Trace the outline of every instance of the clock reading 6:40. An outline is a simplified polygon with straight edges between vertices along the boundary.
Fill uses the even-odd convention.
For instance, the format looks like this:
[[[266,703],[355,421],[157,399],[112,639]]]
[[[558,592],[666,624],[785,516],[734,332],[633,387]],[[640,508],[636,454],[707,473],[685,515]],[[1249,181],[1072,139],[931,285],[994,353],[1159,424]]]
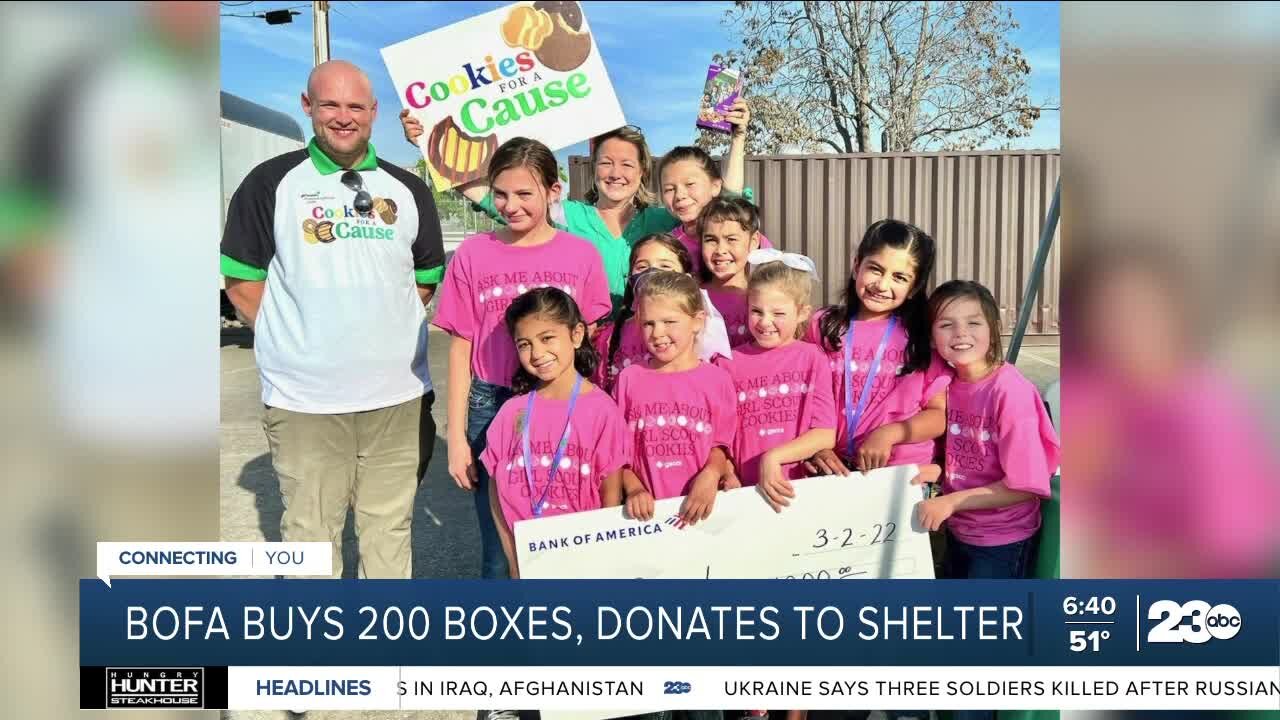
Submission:
[[[1063,611],[1066,616],[1089,615],[1110,615],[1116,612],[1116,602],[1114,598],[1109,596],[1098,597],[1092,596],[1082,600],[1070,595],[1063,601]]]

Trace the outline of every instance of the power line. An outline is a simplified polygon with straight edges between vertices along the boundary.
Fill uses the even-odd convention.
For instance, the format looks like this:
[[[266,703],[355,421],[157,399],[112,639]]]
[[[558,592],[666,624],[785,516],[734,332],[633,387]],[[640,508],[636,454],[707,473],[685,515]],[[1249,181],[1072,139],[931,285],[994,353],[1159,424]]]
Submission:
[[[352,16],[348,15],[338,8],[336,4],[332,4],[329,8],[347,21],[357,21]],[[366,29],[370,29],[368,25],[362,20],[358,20],[359,24]]]
[[[389,33],[393,35],[397,33],[396,29],[385,24],[374,15],[357,3],[351,0],[347,0],[348,4],[358,11],[359,15],[373,23],[377,27],[372,27],[361,20],[361,24],[368,29],[372,29],[383,32]],[[343,13],[343,17],[351,18]]]
[[[375,15],[365,8],[359,3],[354,0],[345,0],[345,2],[358,12],[358,14],[383,27],[388,27],[383,25],[376,15]]]

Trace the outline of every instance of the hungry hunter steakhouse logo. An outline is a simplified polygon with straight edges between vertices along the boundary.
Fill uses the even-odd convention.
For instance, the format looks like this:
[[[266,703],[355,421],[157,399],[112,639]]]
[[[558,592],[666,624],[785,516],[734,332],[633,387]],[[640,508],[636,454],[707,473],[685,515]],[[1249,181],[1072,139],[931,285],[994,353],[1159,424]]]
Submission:
[[[200,668],[129,667],[125,668],[107,668],[107,685],[106,708],[134,707],[175,707],[198,708],[203,707],[204,670]]]

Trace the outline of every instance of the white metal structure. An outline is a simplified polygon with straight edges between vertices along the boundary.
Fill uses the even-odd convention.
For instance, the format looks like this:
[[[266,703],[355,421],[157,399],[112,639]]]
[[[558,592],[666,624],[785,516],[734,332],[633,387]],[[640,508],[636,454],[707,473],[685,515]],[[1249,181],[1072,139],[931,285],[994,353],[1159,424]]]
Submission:
[[[286,114],[248,101],[224,91],[221,95],[220,147],[221,157],[222,222],[224,226],[231,197],[250,171],[260,163],[278,155],[305,147],[305,137],[299,123]],[[225,288],[225,279],[220,275],[221,287]]]

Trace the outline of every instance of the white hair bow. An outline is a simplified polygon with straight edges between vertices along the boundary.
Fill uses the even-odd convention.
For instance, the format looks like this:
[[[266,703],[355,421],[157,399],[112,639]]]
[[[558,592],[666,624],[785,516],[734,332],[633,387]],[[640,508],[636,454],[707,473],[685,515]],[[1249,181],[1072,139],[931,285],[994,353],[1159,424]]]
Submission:
[[[812,274],[816,276],[817,272],[816,266],[813,260],[803,254],[783,252],[774,248],[760,248],[751,252],[747,258],[747,262],[754,267],[768,263],[778,261],[791,268]]]
[[[699,358],[710,363],[716,355],[721,355],[728,359],[732,359],[732,348],[723,316],[712,302],[707,292],[704,288],[701,292],[707,313],[707,317],[702,335],[699,339]]]

